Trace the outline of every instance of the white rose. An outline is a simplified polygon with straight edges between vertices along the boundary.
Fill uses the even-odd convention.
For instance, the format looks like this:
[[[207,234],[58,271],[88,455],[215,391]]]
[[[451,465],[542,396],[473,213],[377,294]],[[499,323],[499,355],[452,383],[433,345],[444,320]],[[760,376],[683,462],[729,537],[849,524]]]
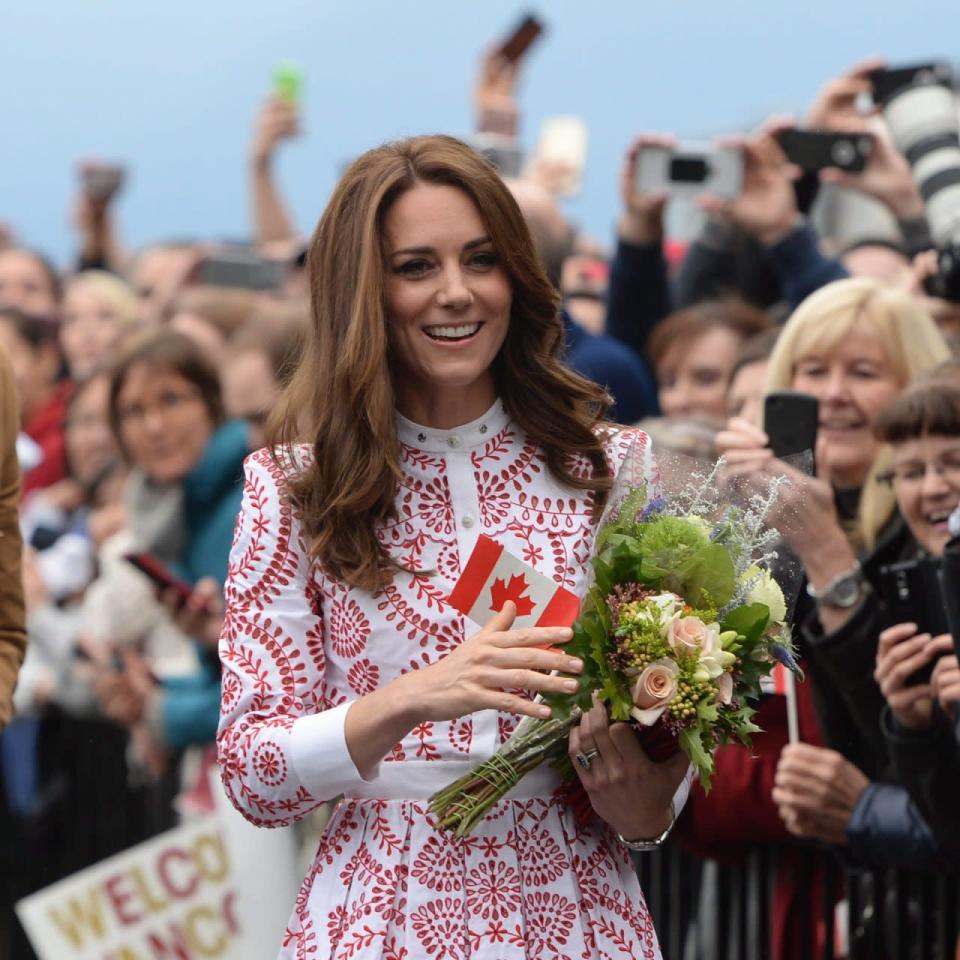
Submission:
[[[781,623],[785,620],[787,612],[786,603],[783,592],[776,580],[767,572],[753,566],[743,576],[744,581],[754,581],[746,601],[748,603],[760,603],[766,605],[770,611],[770,620],[772,624]]]

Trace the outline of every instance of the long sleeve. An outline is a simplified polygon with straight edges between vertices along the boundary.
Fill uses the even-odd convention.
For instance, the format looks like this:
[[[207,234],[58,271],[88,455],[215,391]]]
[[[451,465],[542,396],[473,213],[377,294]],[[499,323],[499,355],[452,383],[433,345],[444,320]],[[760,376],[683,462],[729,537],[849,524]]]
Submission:
[[[781,281],[785,297],[791,308],[796,308],[808,296],[828,283],[849,277],[848,272],[839,260],[825,256],[819,248],[817,234],[809,224],[804,224],[795,229],[782,240],[767,249],[767,254]]]
[[[606,332],[635,351],[641,358],[645,358],[646,343],[654,327],[671,312],[671,297],[662,244],[636,245],[619,240],[611,267],[606,322]]]
[[[883,730],[891,755],[894,773],[905,787],[942,848],[953,864],[960,863],[960,746],[946,717],[938,716],[929,730],[913,731],[900,727],[887,706],[883,715]]]
[[[883,778],[887,765],[887,753],[879,723],[885,700],[873,676],[872,666],[876,659],[878,635],[887,623],[876,597],[871,595],[844,625],[832,634],[824,634],[814,609],[802,623],[801,634],[806,643],[807,659],[817,696],[818,712],[827,743],[842,753],[872,779]]]
[[[362,781],[345,743],[344,720],[351,701],[332,703],[326,688],[322,609],[317,592],[312,587],[309,562],[291,506],[283,493],[284,475],[264,449],[246,460],[244,496],[231,555],[225,593],[226,617],[219,648],[222,667],[222,705],[218,742],[222,779],[227,796],[247,819],[260,826],[286,826],[321,804]]]
[[[900,786],[882,783],[871,783],[862,793],[850,817],[846,830],[851,854],[859,863],[871,866],[935,872],[942,871],[947,864],[934,836],[906,789]]]
[[[23,660],[26,646],[26,629],[21,570],[21,556],[22,546],[18,515],[20,496],[20,473],[16,452],[16,440],[19,429],[19,417],[12,370],[5,354],[0,350],[0,442],[3,446],[0,456],[0,595],[0,729],[10,720],[13,709],[12,699],[18,671]]]

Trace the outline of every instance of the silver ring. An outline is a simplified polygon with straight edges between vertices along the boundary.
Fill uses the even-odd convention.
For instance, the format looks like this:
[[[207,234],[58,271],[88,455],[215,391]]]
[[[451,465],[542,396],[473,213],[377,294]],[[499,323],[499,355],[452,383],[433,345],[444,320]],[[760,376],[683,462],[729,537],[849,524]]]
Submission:
[[[579,752],[574,756],[579,765],[585,770],[589,770],[592,760],[599,755],[599,750],[595,749],[585,752]]]

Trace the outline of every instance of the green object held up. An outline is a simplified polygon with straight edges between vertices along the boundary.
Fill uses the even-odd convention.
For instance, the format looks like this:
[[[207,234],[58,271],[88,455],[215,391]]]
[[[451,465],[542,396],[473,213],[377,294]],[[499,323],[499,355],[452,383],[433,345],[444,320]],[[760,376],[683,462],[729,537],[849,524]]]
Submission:
[[[299,65],[291,61],[284,61],[276,66],[273,73],[274,87],[276,94],[290,104],[296,104],[300,101],[303,84],[303,71]]]

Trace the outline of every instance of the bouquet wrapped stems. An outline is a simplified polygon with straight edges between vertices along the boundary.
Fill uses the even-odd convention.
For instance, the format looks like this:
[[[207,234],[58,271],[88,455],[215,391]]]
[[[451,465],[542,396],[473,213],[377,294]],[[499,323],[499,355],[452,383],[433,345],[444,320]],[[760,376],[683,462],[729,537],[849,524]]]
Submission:
[[[436,793],[430,800],[430,809],[438,818],[438,825],[441,829],[452,830],[460,837],[466,836],[491,806],[517,785],[524,776],[546,761],[565,758],[569,731],[579,720],[581,713],[576,707],[565,718],[542,720],[525,717],[510,738],[498,752],[486,762]]]

